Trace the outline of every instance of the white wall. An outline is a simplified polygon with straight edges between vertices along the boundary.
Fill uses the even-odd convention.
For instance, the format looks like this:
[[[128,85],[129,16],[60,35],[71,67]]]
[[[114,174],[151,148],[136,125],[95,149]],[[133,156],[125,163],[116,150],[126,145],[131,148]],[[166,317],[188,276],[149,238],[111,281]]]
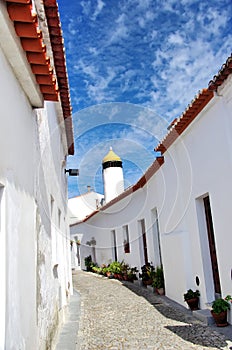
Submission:
[[[0,73],[1,77],[0,92],[1,107],[0,116],[1,120],[0,141],[0,179],[2,198],[0,210],[1,222],[0,238],[1,242],[1,265],[0,272],[1,278],[0,327],[0,349],[44,349],[50,344],[60,317],[62,308],[67,302],[66,292],[69,282],[71,287],[71,278],[69,260],[69,235],[66,203],[67,199],[66,179],[63,170],[64,150],[60,142],[61,136],[57,121],[56,111],[53,103],[47,103],[45,109],[33,110],[12,71],[4,55],[0,49]],[[54,278],[51,257],[51,237],[50,198],[51,194],[55,200],[56,206],[61,212],[61,228],[57,228],[58,278]]]
[[[72,198],[71,197],[68,201],[69,217],[69,223],[71,224],[75,223],[84,219],[93,212],[96,211],[101,204],[101,200],[105,197],[104,196],[98,193],[91,191],[82,195]]]
[[[205,195],[209,195],[211,204],[218,263],[223,297],[231,293],[232,286],[231,273],[230,248],[232,244],[232,236],[230,232],[232,187],[231,183],[232,163],[232,107],[232,79],[230,76],[220,89],[219,94],[212,99],[195,120],[175,142],[164,155],[165,162],[144,187],[100,212],[85,222],[72,227],[70,233],[83,232],[83,243],[82,247],[83,257],[89,254],[92,248],[86,247],[86,243],[93,235],[97,242],[97,260],[99,264],[108,262],[112,257],[112,247],[107,246],[111,244],[110,235],[111,229],[116,231],[118,247],[118,258],[140,268],[143,263],[143,253],[139,228],[139,221],[145,219],[148,248],[148,259],[156,265],[160,263],[157,245],[157,240],[152,229],[154,222],[153,209],[157,209],[158,215],[162,261],[164,268],[166,295],[184,306],[183,294],[190,288],[194,289],[199,288],[201,295],[201,309],[214,299],[214,289],[205,223],[202,200]],[[122,229],[123,225],[128,225],[131,242],[131,254],[124,254]],[[197,275],[200,281],[200,286],[195,285]]]

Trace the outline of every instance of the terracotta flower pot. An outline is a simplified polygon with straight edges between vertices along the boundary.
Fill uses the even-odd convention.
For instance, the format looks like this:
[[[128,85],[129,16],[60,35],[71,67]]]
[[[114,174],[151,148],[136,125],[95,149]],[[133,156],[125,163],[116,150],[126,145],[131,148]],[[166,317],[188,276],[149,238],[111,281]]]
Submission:
[[[146,285],[151,285],[152,284],[152,280],[151,279],[149,280],[143,280],[143,285],[148,286]]]
[[[126,274],[123,275],[123,280],[128,281],[129,279],[128,275]]]
[[[214,319],[217,326],[220,327],[224,327],[228,325],[227,318],[227,311],[224,311],[218,314],[217,314],[212,311],[211,312],[211,313]]]
[[[164,288],[156,288],[156,290],[157,294],[162,295],[166,294],[165,293]]]
[[[199,298],[194,298],[186,300],[187,303],[189,307],[192,311],[194,310],[198,310],[199,308],[198,306],[199,302]]]

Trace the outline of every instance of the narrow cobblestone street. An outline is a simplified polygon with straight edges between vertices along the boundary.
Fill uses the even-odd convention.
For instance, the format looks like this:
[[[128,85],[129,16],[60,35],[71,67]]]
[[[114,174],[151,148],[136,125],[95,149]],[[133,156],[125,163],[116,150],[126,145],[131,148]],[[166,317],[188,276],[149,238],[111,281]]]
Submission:
[[[219,333],[215,327],[207,327],[193,317],[190,312],[185,312],[180,308],[173,307],[168,301],[167,298],[158,296],[147,290],[129,282],[121,282],[103,277],[90,273],[79,271],[74,273],[73,278],[74,288],[80,293],[81,299],[81,310],[80,323],[77,341],[77,350],[92,350],[99,349],[103,350],[107,349],[116,350],[134,350],[155,349],[160,350],[179,349],[230,349],[232,344],[227,337]]]

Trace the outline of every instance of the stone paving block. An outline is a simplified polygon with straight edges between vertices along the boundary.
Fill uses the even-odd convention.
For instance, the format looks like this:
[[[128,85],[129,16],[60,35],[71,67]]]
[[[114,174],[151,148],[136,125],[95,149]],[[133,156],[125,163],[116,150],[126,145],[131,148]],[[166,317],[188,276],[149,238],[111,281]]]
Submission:
[[[172,303],[168,298],[154,294],[149,289],[141,287],[135,283],[99,278],[95,275],[80,271],[73,278],[74,288],[81,294],[81,313],[79,330],[77,336],[77,346],[75,350],[105,350],[109,349],[116,350],[143,350],[147,349],[158,350],[193,350],[204,350],[229,349],[232,344],[230,337],[232,327],[228,329],[228,334],[220,334],[215,327],[207,327],[199,320],[195,318],[189,310],[179,307],[174,307],[175,303]]]
[[[200,320],[206,325],[210,325],[215,324],[215,322],[213,318],[209,309],[205,309],[203,310],[197,310],[193,311],[193,316]]]

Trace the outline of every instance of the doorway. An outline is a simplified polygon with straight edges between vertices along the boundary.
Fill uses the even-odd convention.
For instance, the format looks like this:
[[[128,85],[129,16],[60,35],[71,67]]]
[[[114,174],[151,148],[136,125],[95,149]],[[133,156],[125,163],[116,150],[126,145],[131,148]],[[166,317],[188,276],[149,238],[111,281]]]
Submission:
[[[207,231],[209,248],[210,255],[211,259],[212,269],[215,294],[221,295],[221,291],[220,280],[218,265],[216,249],[214,231],[212,215],[210,201],[209,195],[203,198],[203,199],[205,215]]]
[[[143,218],[141,221],[140,219],[141,230],[141,234],[143,250],[144,264],[148,264],[148,260],[147,243],[146,230],[145,225],[145,221]]]
[[[112,261],[117,261],[117,251],[116,238],[116,234],[115,230],[113,230],[111,231],[112,239]]]
[[[155,266],[161,266],[162,264],[161,248],[160,239],[159,224],[158,219],[158,215],[157,208],[155,208],[151,210],[152,222],[152,234],[153,240],[154,258],[154,262]]]

